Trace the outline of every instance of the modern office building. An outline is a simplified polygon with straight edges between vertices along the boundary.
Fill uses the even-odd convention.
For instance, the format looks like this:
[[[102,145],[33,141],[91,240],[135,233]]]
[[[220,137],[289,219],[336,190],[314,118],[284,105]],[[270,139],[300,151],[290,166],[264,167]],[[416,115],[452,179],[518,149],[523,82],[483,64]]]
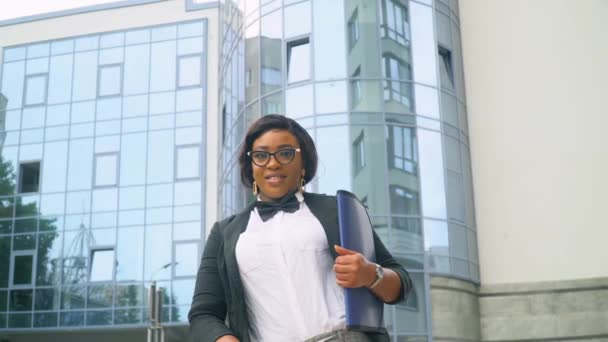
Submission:
[[[396,258],[410,271],[415,287],[406,303],[385,307],[385,322],[394,341],[501,341],[608,340],[608,255],[602,245],[608,234],[601,212],[608,189],[601,175],[608,173],[608,145],[601,132],[608,122],[600,100],[608,65],[605,60],[608,6],[600,0],[569,1],[395,0],[130,0],[0,21],[0,341],[144,340],[149,323],[147,291],[153,280],[165,291],[163,319],[169,341],[187,340],[187,316],[204,239],[213,222],[243,208],[252,195],[240,183],[237,155],[247,126],[260,116],[282,112],[300,122],[316,141],[320,160],[318,174],[306,190],[333,195],[339,188],[354,191],[367,206],[376,230]],[[519,13],[519,22],[506,13]]]

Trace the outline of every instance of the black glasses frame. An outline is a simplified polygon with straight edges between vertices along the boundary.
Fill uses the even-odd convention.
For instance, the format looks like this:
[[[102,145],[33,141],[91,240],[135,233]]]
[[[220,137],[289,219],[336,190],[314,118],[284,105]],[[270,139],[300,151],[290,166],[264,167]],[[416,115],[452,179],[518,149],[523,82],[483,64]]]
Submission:
[[[262,151],[251,151],[247,152],[247,154],[254,164],[260,167],[263,167],[267,165],[270,161],[273,156],[277,162],[281,165],[287,165],[291,163],[295,158],[296,152],[301,152],[301,148],[283,148],[271,153],[272,152]],[[293,157],[288,162],[284,163],[283,163],[275,156],[278,154],[285,151],[293,151]],[[263,153],[268,155],[266,162],[262,164],[258,164],[253,157],[254,152],[255,153]]]

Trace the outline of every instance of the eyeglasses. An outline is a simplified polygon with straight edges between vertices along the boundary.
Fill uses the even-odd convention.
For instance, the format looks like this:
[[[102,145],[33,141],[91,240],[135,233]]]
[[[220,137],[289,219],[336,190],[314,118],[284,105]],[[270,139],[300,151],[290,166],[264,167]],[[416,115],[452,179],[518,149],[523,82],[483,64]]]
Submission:
[[[292,162],[295,158],[296,152],[301,152],[300,148],[287,148],[278,150],[273,153],[268,152],[264,151],[250,151],[246,153],[251,159],[255,165],[262,167],[266,166],[269,162],[271,157],[274,156],[276,161],[282,165],[286,165]]]

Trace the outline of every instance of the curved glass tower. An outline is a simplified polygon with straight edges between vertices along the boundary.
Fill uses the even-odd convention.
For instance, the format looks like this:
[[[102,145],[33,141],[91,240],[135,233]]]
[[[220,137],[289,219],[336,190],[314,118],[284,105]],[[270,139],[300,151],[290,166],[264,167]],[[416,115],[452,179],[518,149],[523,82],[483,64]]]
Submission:
[[[479,283],[477,250],[457,1],[405,0],[315,0],[235,1],[225,0],[221,7],[220,107],[222,111],[223,143],[220,165],[220,216],[224,217],[242,208],[250,193],[240,183],[237,155],[246,129],[251,122],[263,115],[279,113],[292,117],[306,128],[317,144],[320,159],[317,177],[308,187],[309,191],[333,194],[340,188],[353,191],[368,207],[377,231],[391,251],[409,270],[415,285],[414,291],[405,304],[387,307],[384,321],[395,341],[432,340],[431,304],[429,296],[430,278],[436,275]]]

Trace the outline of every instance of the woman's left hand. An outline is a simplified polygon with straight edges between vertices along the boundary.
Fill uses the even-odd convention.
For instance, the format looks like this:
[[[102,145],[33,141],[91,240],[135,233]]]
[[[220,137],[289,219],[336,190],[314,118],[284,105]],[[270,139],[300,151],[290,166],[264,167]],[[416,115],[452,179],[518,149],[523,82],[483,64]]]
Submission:
[[[334,245],[334,247],[339,256],[337,257],[333,268],[336,275],[336,281],[338,285],[344,288],[357,288],[371,285],[375,281],[376,277],[375,264],[370,262],[360,253]]]

